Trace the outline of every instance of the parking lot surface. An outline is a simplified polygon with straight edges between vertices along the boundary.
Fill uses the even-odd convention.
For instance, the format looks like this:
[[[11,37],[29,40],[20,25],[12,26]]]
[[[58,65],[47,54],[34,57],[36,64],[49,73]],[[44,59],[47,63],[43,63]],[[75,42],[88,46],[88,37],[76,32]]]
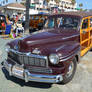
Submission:
[[[82,57],[81,62],[78,64],[76,73],[72,81],[69,83],[65,85],[57,84],[48,84],[44,83],[30,82],[26,83],[22,80],[18,79],[14,77],[10,77],[5,69],[0,65],[0,92],[92,92],[92,51],[89,51],[86,55]],[[0,63],[5,60],[7,55],[6,56],[5,48],[5,44],[11,40],[12,39],[4,39],[0,38]]]

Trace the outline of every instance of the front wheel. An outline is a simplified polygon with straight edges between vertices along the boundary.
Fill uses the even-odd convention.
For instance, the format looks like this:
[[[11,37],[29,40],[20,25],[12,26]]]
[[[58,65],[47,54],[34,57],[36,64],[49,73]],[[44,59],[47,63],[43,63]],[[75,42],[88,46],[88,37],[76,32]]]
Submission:
[[[77,61],[75,57],[71,62],[68,68],[68,71],[65,75],[62,82],[60,83],[65,84],[71,81],[75,74],[77,66]]]

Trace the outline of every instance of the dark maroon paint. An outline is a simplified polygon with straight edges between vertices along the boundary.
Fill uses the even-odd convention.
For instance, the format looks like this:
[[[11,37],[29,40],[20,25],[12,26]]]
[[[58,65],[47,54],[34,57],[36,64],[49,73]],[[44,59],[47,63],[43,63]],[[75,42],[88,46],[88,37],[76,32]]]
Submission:
[[[57,65],[54,65],[49,62],[49,69],[50,67],[53,71],[52,75],[53,74],[61,74],[65,75],[68,70],[67,70],[69,65],[74,57],[77,56],[78,61],[79,63],[79,59],[80,55],[79,57],[80,47],[80,32],[77,28],[76,30],[74,29],[63,29],[57,28],[54,28],[50,29],[45,29],[44,28],[45,32],[37,33],[39,34],[30,35],[24,38],[13,41],[9,43],[7,43],[11,46],[12,50],[14,46],[18,44],[18,41],[20,41],[20,47],[19,51],[22,52],[31,52],[36,48],[37,48],[41,51],[40,55],[48,56],[48,58],[51,53],[55,53],[59,54],[62,53],[62,57],[60,57],[60,61],[61,60],[63,61],[61,62]],[[26,68],[30,67],[29,65],[25,65]],[[11,62],[13,61],[8,61]]]

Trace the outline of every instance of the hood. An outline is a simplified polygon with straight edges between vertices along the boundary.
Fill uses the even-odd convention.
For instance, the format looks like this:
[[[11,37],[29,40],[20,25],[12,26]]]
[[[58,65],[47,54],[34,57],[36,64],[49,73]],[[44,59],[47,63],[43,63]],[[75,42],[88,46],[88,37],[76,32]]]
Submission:
[[[31,51],[32,52],[35,48],[39,49],[42,53],[43,54],[48,52],[49,53],[53,52],[54,53],[58,51],[66,46],[65,44],[68,42],[69,45],[70,41],[72,44],[72,40],[73,42],[75,38],[75,41],[79,39],[76,39],[77,36],[79,36],[79,32],[76,30],[64,30],[66,29],[61,30],[61,32],[56,29],[57,30],[51,30],[47,32],[43,32],[36,34],[25,37],[20,39],[20,45],[19,43],[20,47],[19,45],[21,53],[23,50],[23,52],[27,51],[25,52]]]
[[[69,30],[65,30],[65,29],[61,30],[61,32],[58,32],[57,29],[53,29],[46,32],[41,32],[41,33],[38,33],[33,35],[31,35],[24,38],[22,38],[22,41],[25,42],[29,45],[33,46],[33,45],[38,45],[38,44],[47,44],[47,43],[53,43],[54,42],[60,41],[66,39],[68,37],[68,38],[74,35],[75,35],[75,34],[78,35],[76,34],[77,33],[75,29],[74,32],[73,32],[70,30],[70,31]],[[75,33],[76,32],[76,33]]]

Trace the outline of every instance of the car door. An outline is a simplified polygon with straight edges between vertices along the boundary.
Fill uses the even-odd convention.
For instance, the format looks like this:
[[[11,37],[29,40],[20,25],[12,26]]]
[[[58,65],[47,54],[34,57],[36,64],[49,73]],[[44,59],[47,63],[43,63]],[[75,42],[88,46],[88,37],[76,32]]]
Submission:
[[[92,17],[91,15],[89,23],[90,23],[89,27],[90,25],[90,48],[92,48]]]
[[[84,18],[83,17],[81,26],[80,31],[80,38],[81,52],[81,56],[82,56],[88,51],[90,46],[89,47],[90,43],[90,36],[89,23],[89,17],[85,17],[87,18]]]

